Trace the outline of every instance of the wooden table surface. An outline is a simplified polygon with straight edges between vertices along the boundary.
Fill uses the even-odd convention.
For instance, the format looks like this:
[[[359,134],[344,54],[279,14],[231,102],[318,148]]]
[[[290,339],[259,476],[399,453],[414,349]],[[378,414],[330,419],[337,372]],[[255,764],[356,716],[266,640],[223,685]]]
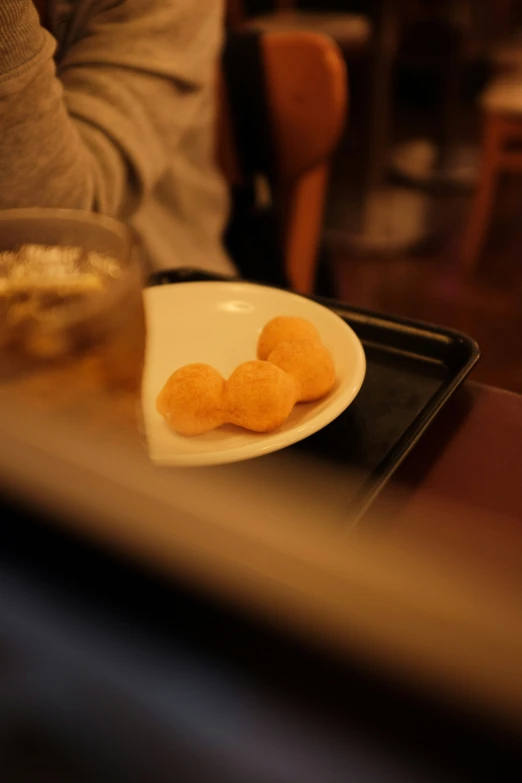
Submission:
[[[501,577],[522,582],[522,396],[507,391],[468,382],[444,408],[399,471],[394,482],[384,491],[372,511],[378,518],[381,511],[385,516],[384,531],[394,540],[404,540],[460,558],[473,559],[480,568],[492,569]],[[399,486],[399,498],[394,494]]]
[[[178,471],[158,472],[144,458],[106,442],[102,450],[98,438],[79,439],[76,432],[54,427],[53,421],[41,422],[35,440],[34,419],[24,414],[0,417],[0,480],[10,492],[26,498],[29,486],[33,499],[58,513],[70,529],[201,587],[222,598],[343,651],[356,649],[367,660],[456,691],[516,717],[522,715],[520,592],[522,585],[521,452],[522,396],[468,383],[441,412],[402,468],[394,483],[383,492],[370,513],[379,514],[380,529],[375,541],[356,541],[370,536],[371,527],[363,524],[354,532],[320,525],[299,501],[299,482],[286,508],[269,515],[257,482],[244,488],[234,475],[224,487],[221,473],[214,473],[202,494],[202,478]],[[288,484],[288,473],[281,474],[281,484]]]

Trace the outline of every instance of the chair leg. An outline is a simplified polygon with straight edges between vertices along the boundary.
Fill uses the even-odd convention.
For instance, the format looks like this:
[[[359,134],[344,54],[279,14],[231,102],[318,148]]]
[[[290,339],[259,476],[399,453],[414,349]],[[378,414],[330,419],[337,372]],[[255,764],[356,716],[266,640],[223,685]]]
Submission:
[[[461,265],[468,268],[474,268],[480,256],[491,220],[500,169],[499,165],[503,139],[502,126],[502,118],[494,115],[490,115],[485,118],[484,126],[479,179],[465,228],[460,258]]]
[[[321,163],[302,176],[292,189],[285,208],[287,228],[285,256],[286,270],[292,289],[302,294],[313,294],[317,268],[318,247],[321,235],[328,176],[328,167],[326,163]]]

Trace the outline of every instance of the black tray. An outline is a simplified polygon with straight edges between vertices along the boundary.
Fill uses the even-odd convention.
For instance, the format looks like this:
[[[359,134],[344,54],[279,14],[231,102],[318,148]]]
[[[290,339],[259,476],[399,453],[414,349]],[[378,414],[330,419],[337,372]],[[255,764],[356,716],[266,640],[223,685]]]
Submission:
[[[351,326],[363,344],[367,361],[367,373],[362,389],[354,402],[340,417],[319,432],[290,448],[311,453],[315,457],[352,468],[346,490],[346,497],[351,516],[360,517],[413,447],[441,408],[467,376],[480,357],[480,350],[476,342],[466,335],[449,329],[367,311],[334,301],[315,298],[318,302],[330,308]],[[184,269],[157,273],[151,276],[148,285],[156,285],[221,279],[199,271]]]

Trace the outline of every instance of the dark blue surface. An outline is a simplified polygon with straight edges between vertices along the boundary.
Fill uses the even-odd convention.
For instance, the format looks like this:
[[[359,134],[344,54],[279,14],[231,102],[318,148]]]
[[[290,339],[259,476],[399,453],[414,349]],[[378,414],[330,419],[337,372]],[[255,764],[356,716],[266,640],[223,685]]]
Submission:
[[[18,778],[13,770],[39,750],[40,766],[47,763],[53,783],[121,781],[200,781],[204,783],[316,783],[418,781],[502,780],[504,765],[515,761],[515,748],[489,724],[423,696],[365,669],[357,659],[339,661],[173,584],[164,582],[52,529],[47,519],[43,525],[4,503],[0,553],[0,755],[3,783],[46,778]],[[476,777],[491,764],[497,777]]]

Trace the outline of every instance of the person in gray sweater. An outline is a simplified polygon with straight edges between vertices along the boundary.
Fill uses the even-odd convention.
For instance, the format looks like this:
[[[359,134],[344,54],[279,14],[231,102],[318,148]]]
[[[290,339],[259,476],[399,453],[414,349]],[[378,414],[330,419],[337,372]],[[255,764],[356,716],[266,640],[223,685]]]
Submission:
[[[235,271],[222,246],[221,237],[227,216],[227,190],[214,162],[215,77],[223,30],[223,0],[0,0],[0,209],[35,206],[71,208],[101,212],[129,222],[141,237],[150,269],[159,269],[180,266],[195,266],[225,275]],[[47,30],[41,22],[35,4],[45,19]]]

